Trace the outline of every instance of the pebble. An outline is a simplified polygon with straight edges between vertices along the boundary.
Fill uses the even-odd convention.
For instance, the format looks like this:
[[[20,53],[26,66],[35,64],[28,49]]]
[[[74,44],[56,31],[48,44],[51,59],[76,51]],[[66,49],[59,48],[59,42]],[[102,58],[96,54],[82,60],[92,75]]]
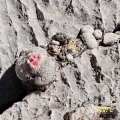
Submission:
[[[104,36],[103,44],[104,43],[106,45],[113,45],[117,40],[118,42],[118,40],[120,37],[120,35],[118,35],[114,33],[106,33]]]
[[[101,39],[102,37],[102,31],[98,29],[96,29],[93,34],[96,39]]]
[[[70,54],[69,54],[65,57],[67,57],[67,60],[72,61],[73,61],[73,56]]]
[[[89,49],[93,49],[97,47],[98,45],[96,40],[94,36],[90,33],[83,33],[85,34],[81,34],[83,35],[81,36],[83,41],[87,46]]]
[[[116,31],[115,34],[120,35],[120,31]]]
[[[92,26],[88,25],[86,25],[82,27],[80,31],[81,31],[81,34],[85,33],[89,33],[93,34],[94,30]]]
[[[51,43],[53,45],[58,45],[59,47],[60,43],[59,41],[52,40]]]

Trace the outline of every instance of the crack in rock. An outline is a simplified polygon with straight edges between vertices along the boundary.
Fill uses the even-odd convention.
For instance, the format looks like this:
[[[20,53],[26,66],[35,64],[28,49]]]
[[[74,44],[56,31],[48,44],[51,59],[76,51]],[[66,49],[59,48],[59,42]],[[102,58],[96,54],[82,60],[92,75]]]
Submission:
[[[31,34],[32,38],[31,42],[37,47],[38,46],[38,42],[36,38],[36,36],[34,32],[32,27],[29,28],[31,29],[30,34]]]
[[[101,67],[97,65],[97,61],[96,57],[92,54],[92,56],[90,60],[91,64],[92,67],[95,73],[95,78],[96,82],[100,83],[101,81],[101,79],[102,81],[104,76],[101,72]]]
[[[36,11],[37,19],[41,21],[45,20],[44,19],[44,15],[43,12],[40,11],[37,6],[37,3],[35,3]]]
[[[61,72],[61,76],[63,83],[67,85],[69,88],[70,86],[68,82],[64,72]]]

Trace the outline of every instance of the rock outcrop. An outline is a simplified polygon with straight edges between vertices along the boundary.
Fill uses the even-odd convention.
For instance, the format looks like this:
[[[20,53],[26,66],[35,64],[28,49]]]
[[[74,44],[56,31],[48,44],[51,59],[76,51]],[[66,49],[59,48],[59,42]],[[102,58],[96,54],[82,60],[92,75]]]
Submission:
[[[97,41],[98,45],[95,49],[88,49],[84,46],[80,37],[80,30],[84,25],[88,25],[92,26],[94,30],[99,29],[103,34],[111,32],[119,32],[119,25],[116,29],[117,24],[119,24],[120,20],[119,14],[120,14],[120,0],[74,0],[1,0],[0,7],[0,76],[1,77],[0,84],[0,113],[1,111],[0,119],[3,120],[9,120],[7,119],[16,120],[20,119],[25,120],[81,120],[101,120],[100,113],[97,112],[98,108],[104,108],[106,107],[113,110],[112,114],[116,120],[120,119],[120,75],[119,71],[120,67],[119,61],[120,55],[120,47],[119,40],[110,46],[103,45],[102,37]],[[16,59],[19,55],[22,50],[28,49],[32,47],[42,47],[47,51],[48,46],[52,39],[52,45],[56,46],[55,47],[53,56],[56,60],[60,66],[56,80],[44,92],[38,91],[32,91],[28,94],[18,78],[15,73],[15,68],[14,63]],[[59,41],[55,40],[56,33],[59,37],[58,33],[63,33],[63,35]],[[69,37],[66,42],[62,41],[65,35]],[[82,44],[77,47],[77,43]],[[108,110],[105,114],[109,114]],[[67,52],[66,49],[71,49]],[[79,49],[78,53],[75,51]],[[108,115],[108,117],[113,117]],[[74,46],[74,49],[71,47]]]

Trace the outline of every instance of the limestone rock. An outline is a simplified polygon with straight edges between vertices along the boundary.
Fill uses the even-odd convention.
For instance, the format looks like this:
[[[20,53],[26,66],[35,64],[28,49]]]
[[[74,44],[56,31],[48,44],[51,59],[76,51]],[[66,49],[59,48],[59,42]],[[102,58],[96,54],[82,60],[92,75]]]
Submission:
[[[119,55],[117,47],[116,43],[114,46],[108,47],[99,46],[98,49],[93,49],[88,55],[88,50],[82,53],[81,57],[74,58],[77,65],[77,67],[74,67],[70,65],[68,65],[64,67],[60,70],[61,74],[58,79],[60,79],[58,81],[53,83],[46,91],[40,94],[30,93],[32,94],[26,96],[22,101],[16,103],[11,107],[4,112],[0,117],[2,120],[11,119],[35,119],[37,119],[35,118],[48,120],[52,118],[54,120],[57,118],[58,120],[70,118],[82,119],[93,119],[97,120],[101,117],[99,117],[98,108],[103,108],[103,103],[109,104],[110,104],[109,108],[116,109],[113,107],[117,107],[116,108],[119,113],[119,106],[120,108],[119,101],[119,97],[116,97],[119,91],[119,84],[120,82],[118,78],[119,76],[118,71]],[[116,112],[111,114],[115,114],[115,119],[119,119],[120,118],[120,114]],[[114,94],[115,96],[112,95]]]
[[[93,34],[96,39],[101,39],[102,37],[102,31],[98,29],[96,29]]]
[[[103,44],[104,43],[106,45],[112,45],[116,42],[117,42],[120,37],[119,35],[112,33],[106,33],[104,36]]]
[[[103,102],[109,104],[111,108],[116,108],[118,111],[117,116],[113,119],[118,120],[120,119],[120,76],[119,67],[120,47],[119,43],[115,42],[115,44],[111,46],[101,46],[101,44],[95,49],[90,50],[86,48],[82,53],[81,50],[84,46],[85,47],[80,39],[79,33],[81,28],[85,25],[89,25],[93,26],[93,28],[102,30],[106,33],[109,32],[113,32],[116,26],[120,20],[119,14],[120,8],[120,0],[52,0],[1,0],[0,7],[0,78],[0,108],[1,112],[0,119],[5,120],[50,120],[72,120],[76,119],[79,120],[81,119],[98,120],[101,118],[96,116],[96,110],[98,106],[101,107]],[[68,35],[72,39],[77,39],[81,42],[81,46],[77,46],[79,42],[74,41],[72,42],[63,42],[68,40],[66,38],[64,35],[59,34],[55,39],[59,40],[61,49],[60,53],[65,64],[64,67],[60,67],[59,71],[56,73],[62,73],[59,75],[57,75],[57,81],[52,84],[45,92],[37,92],[40,94],[37,94],[32,91],[31,94],[27,94],[23,89],[18,81],[20,80],[16,77],[14,69],[10,68],[18,57],[21,51],[28,49],[32,47],[36,47],[40,46],[46,48],[48,44],[52,37],[58,33],[62,33]],[[73,62],[68,63],[65,56],[69,53],[75,55],[77,49],[82,54],[79,54],[75,57]],[[69,47],[67,48],[72,48],[73,52],[66,50],[64,46]],[[57,55],[53,57],[49,56],[51,60],[52,59],[56,59]],[[43,72],[43,73],[47,72],[47,66]],[[54,73],[54,69],[48,68]],[[49,78],[47,75],[44,79]],[[115,17],[116,13],[118,16]],[[22,92],[24,94],[21,96]]]
[[[73,60],[73,56],[70,54],[69,54],[66,56],[69,61],[72,61]]]
[[[87,46],[89,49],[93,49],[97,47],[98,45],[96,40],[94,36],[90,33],[83,33],[85,34],[81,34],[83,35],[81,36],[83,41]]]
[[[94,30],[92,26],[88,25],[86,25],[82,27],[80,31],[81,31],[81,34],[85,33],[89,33],[93,34]]]
[[[115,34],[120,35],[120,31],[116,31]]]

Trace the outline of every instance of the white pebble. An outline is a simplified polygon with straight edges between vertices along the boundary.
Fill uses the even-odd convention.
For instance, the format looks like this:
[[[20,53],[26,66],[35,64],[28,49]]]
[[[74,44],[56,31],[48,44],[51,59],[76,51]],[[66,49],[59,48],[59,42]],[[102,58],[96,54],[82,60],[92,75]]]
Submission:
[[[98,29],[96,29],[93,34],[96,39],[101,39],[102,37],[102,31]]]
[[[82,27],[80,31],[81,31],[81,34],[85,33],[89,33],[93,34],[94,30],[92,26],[88,25],[86,25]]]
[[[120,31],[116,31],[115,34],[120,35]]]
[[[106,33],[104,36],[103,44],[104,43],[106,45],[113,45],[117,40],[118,42],[118,40],[120,37],[120,35],[119,35],[112,33]]]
[[[73,60],[73,56],[70,54],[69,54],[66,56],[69,61],[72,61]]]
[[[94,36],[90,33],[83,33],[85,34],[81,34],[83,35],[81,36],[83,41],[87,46],[89,49],[93,49],[97,47],[98,45],[96,40]]]
[[[56,45],[58,45],[59,47],[60,43],[61,42],[53,40],[52,39],[51,44]]]

